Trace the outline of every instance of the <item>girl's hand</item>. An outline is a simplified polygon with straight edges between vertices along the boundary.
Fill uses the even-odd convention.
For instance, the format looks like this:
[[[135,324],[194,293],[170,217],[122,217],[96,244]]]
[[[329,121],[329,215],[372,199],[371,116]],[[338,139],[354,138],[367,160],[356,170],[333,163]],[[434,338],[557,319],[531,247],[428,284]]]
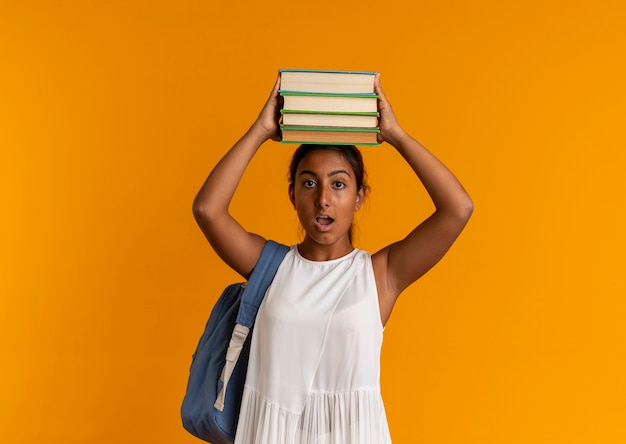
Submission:
[[[377,73],[374,80],[374,90],[378,97],[378,109],[380,114],[379,121],[379,126],[380,132],[378,135],[378,142],[381,143],[384,141],[389,143],[395,146],[395,142],[402,133],[403,131],[398,122],[392,108],[383,91],[380,82],[380,73]]]
[[[280,73],[272,91],[268,99],[252,127],[257,128],[265,135],[265,140],[269,140],[280,141],[280,127],[279,122],[280,118],[281,98],[279,94],[280,80]]]

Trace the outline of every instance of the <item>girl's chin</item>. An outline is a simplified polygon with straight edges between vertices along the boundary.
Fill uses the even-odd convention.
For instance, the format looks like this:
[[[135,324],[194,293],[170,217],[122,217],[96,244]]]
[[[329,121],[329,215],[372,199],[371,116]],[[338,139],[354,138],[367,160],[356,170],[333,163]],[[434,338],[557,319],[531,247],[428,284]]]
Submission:
[[[339,243],[344,241],[350,243],[348,234],[347,233],[343,236],[335,236],[333,233],[316,231],[312,233],[307,231],[305,242],[308,242],[319,245],[331,245]]]

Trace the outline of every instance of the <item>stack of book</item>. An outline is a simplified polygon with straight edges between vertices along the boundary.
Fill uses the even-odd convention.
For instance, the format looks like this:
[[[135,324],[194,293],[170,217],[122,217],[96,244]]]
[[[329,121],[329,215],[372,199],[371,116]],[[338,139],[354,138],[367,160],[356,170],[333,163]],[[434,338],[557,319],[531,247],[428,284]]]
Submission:
[[[347,145],[378,145],[377,138],[379,131],[377,124],[378,113],[377,102],[378,97],[374,92],[374,72],[331,71],[323,70],[281,70],[280,94],[283,99],[281,130],[283,143],[291,143],[304,144],[309,143]]]

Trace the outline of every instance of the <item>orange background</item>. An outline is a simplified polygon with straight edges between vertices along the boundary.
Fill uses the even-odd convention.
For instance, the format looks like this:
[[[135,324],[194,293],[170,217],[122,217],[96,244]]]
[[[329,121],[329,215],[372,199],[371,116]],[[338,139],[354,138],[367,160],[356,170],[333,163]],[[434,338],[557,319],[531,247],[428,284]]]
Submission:
[[[0,442],[12,443],[199,443],[183,430],[178,416],[191,355],[215,297],[238,277],[218,260],[195,225],[190,209],[193,197],[213,165],[253,121],[269,92],[279,68],[380,70],[384,87],[404,127],[439,156],[458,175],[474,199],[476,211],[468,227],[444,261],[403,295],[385,332],[382,387],[395,443],[568,443],[626,443],[625,234],[626,12],[621,1],[355,1],[288,2],[134,1],[101,2],[61,1],[4,2],[0,9],[0,144],[1,354]],[[359,246],[372,251],[402,236],[432,210],[426,195],[392,147],[364,148],[373,193],[359,216]],[[286,243],[296,242],[300,232],[289,204],[285,174],[293,146],[267,143],[251,164],[233,204],[233,211],[247,228]]]

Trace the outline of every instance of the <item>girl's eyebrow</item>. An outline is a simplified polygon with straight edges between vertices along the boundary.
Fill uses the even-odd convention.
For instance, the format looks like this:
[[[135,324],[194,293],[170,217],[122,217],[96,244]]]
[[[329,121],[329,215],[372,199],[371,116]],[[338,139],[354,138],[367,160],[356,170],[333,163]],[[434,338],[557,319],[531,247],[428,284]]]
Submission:
[[[315,177],[319,177],[318,176],[315,172],[308,170],[302,170],[299,175],[301,176],[306,174],[311,175]]]
[[[339,174],[345,174],[349,176],[350,176],[349,172],[345,170],[341,169],[342,170],[335,170],[329,173],[328,176],[329,177]],[[318,176],[315,172],[308,170],[302,170],[299,175],[309,174],[315,177],[319,177]]]

